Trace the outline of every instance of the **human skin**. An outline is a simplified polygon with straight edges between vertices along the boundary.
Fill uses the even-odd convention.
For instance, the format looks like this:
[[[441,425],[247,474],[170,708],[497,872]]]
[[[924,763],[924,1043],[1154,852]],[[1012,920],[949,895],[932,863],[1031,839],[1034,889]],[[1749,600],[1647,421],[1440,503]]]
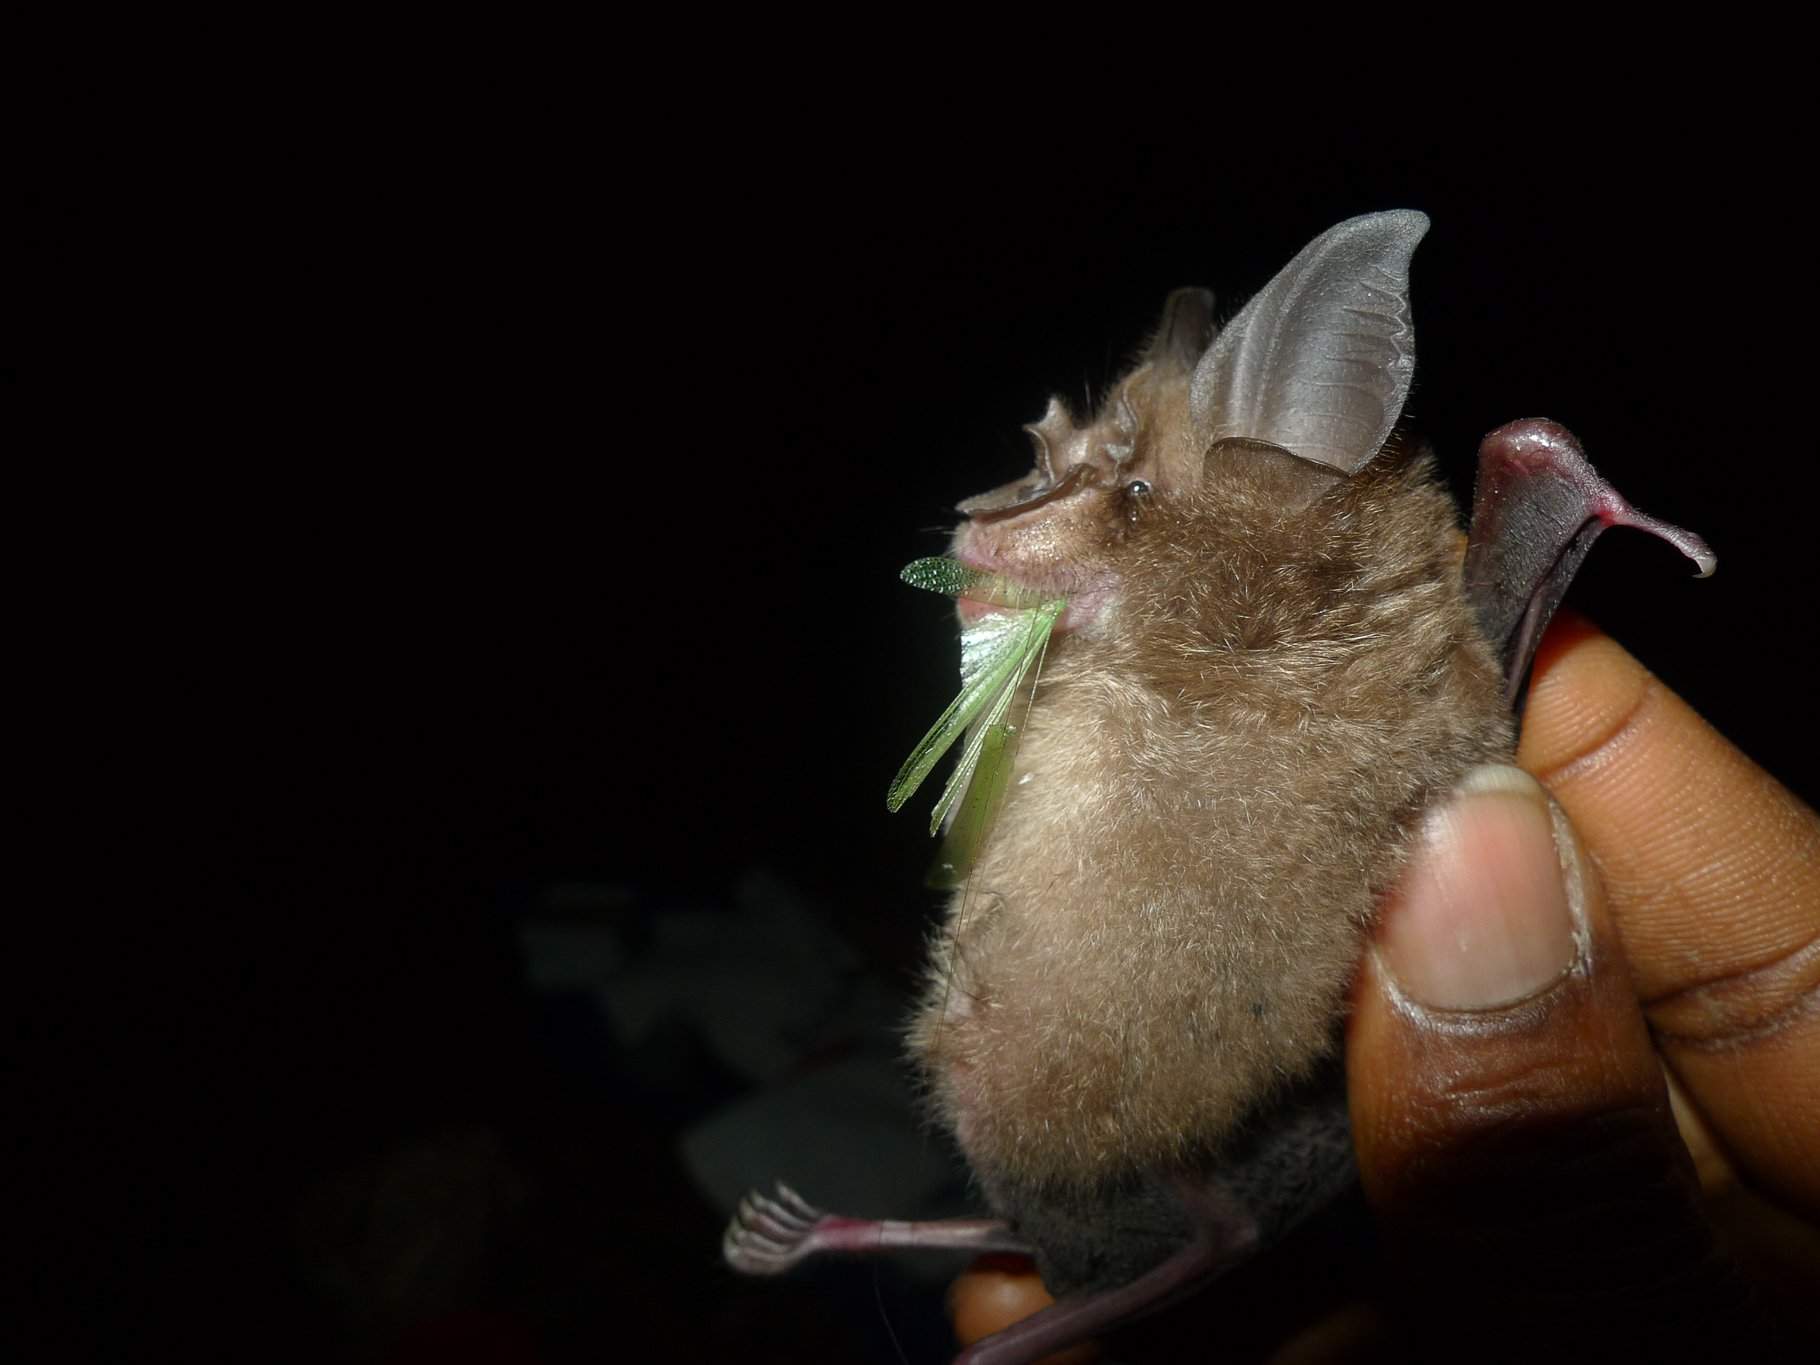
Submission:
[[[1658,1050],[1689,1104],[1682,1131],[1709,1190],[1739,1180],[1810,1222],[1820,1222],[1820,896],[1820,818],[1733,746],[1617,645],[1581,618],[1569,617],[1552,631],[1538,662],[1517,760],[1543,783],[1571,819],[1598,870],[1640,1005]]]
[[[1490,769],[1427,824],[1428,841],[1385,906],[1355,990],[1346,1043],[1351,1109],[1363,1185],[1394,1253],[1388,1291],[1285,1342],[1281,1360],[1347,1359],[1389,1347],[1399,1358],[1526,1357],[1566,1342],[1681,1355],[1738,1350],[1801,1319],[1803,1284],[1820,1283],[1820,820],[1592,625],[1564,613],[1537,656],[1517,760],[1553,797],[1508,769]],[[1039,1282],[998,1269],[962,1277],[952,1295],[957,1325],[1012,1320],[1048,1302]]]

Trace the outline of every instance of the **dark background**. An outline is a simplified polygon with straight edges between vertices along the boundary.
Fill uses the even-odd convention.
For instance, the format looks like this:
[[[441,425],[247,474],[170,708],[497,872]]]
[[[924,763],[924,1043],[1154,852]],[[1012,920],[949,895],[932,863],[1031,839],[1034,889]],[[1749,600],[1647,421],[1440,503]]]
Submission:
[[[1118,146],[851,129],[733,110],[698,137],[653,138],[631,122],[464,89],[351,132],[305,118],[261,129],[202,179],[168,178],[148,210],[182,249],[187,345],[156,354],[159,441],[180,451],[128,482],[152,523],[120,575],[123,634],[111,668],[125,778],[108,795],[157,856],[100,849],[138,881],[125,924],[81,960],[109,1008],[83,1028],[60,1136],[85,1165],[62,1234],[117,1293],[72,1315],[70,1331],[171,1329],[241,1343],[251,1358],[445,1358],[510,1359],[569,1358],[665,1327],[675,1356],[859,1351],[799,1288],[732,1285],[713,1254],[722,1215],[696,1200],[674,1161],[674,1133],[738,1091],[686,1048],[673,1073],[575,1060],[523,984],[515,930],[558,883],[594,885],[627,926],[674,906],[724,907],[742,875],[764,868],[829,913],[889,979],[904,986],[935,903],[919,882],[930,848],[918,817],[887,818],[884,785],[953,689],[953,634],[941,602],[895,583],[903,562],[940,549],[955,500],[1019,474],[1047,394],[1103,393],[1174,285],[1209,284],[1227,316],[1316,233],[1351,214],[1406,205],[1433,219],[1412,274],[1420,363],[1410,409],[1465,497],[1478,437],[1515,416],[1550,415],[1575,430],[1602,471],[1644,509],[1702,532],[1722,564],[1697,584],[1671,549],[1627,533],[1603,540],[1574,599],[1769,769],[1814,799],[1812,496],[1811,259],[1773,110],[1748,129],[1679,116],[1595,133],[1388,148],[1370,136],[1299,136],[1249,154],[1183,142]],[[455,1299],[351,1323],[298,1266],[325,1179],[356,1206],[397,1151],[479,1132],[524,1191]]]

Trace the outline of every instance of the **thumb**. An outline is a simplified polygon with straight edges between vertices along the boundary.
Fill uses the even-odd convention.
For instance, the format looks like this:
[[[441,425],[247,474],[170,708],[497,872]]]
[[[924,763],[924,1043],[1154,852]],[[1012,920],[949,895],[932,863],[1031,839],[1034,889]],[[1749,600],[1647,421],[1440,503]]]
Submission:
[[[1662,1071],[1636,1000],[1598,880],[1565,817],[1533,780],[1514,767],[1477,769],[1427,822],[1362,970],[1347,1042],[1351,1110],[1362,1181],[1399,1254],[1396,1279],[1414,1346],[1443,1358],[1529,1358],[1607,1346],[1629,1358],[1674,1359],[1724,1345],[1729,1355],[1753,1336],[1753,1316],[1702,1215],[1695,1171],[1676,1130]]]

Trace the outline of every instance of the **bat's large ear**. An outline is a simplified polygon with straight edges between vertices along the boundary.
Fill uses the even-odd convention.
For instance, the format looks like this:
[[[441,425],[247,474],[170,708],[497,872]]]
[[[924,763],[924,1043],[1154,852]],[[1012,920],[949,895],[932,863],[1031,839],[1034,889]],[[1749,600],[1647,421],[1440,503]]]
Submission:
[[[1407,396],[1416,361],[1408,300],[1408,263],[1429,222],[1424,213],[1406,210],[1357,217],[1335,226],[1304,248],[1219,334],[1192,374],[1189,412],[1204,447],[1230,436],[1265,442],[1349,474],[1371,459],[1390,436]]]

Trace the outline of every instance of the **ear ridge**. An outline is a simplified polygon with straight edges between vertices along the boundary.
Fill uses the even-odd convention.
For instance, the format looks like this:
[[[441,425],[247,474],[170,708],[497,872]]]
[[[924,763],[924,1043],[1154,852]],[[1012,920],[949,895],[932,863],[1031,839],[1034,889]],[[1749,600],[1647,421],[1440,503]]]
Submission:
[[[1425,215],[1410,209],[1361,216],[1336,225],[1309,244],[1221,331],[1195,369],[1190,386],[1190,418],[1204,446],[1228,437],[1243,437],[1275,445],[1348,474],[1367,463],[1391,435],[1408,394],[1416,360],[1408,297],[1409,260],[1429,225]]]

